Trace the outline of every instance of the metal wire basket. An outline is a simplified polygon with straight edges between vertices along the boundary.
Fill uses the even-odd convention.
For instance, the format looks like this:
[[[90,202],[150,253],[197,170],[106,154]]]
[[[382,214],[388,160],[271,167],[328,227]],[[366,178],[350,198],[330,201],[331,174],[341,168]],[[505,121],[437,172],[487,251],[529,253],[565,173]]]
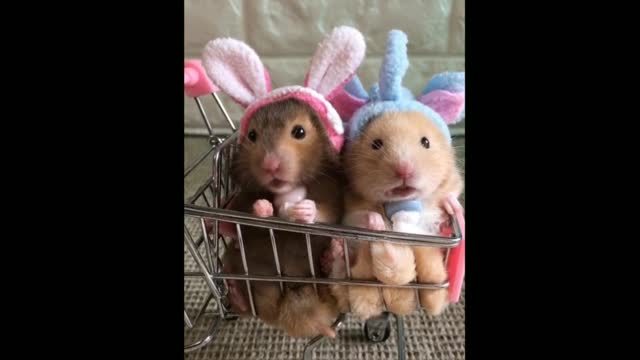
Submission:
[[[230,167],[233,161],[237,137],[236,128],[212,86],[211,95],[233,132],[228,136],[217,136],[205,111],[199,96],[193,96],[209,134],[209,149],[184,171],[185,181],[197,169],[207,168],[207,178],[184,203],[184,236],[185,252],[195,260],[198,269],[185,269],[184,275],[185,281],[196,278],[204,280],[208,289],[208,294],[200,306],[195,316],[189,316],[186,306],[184,310],[185,333],[198,326],[203,326],[202,322],[209,321],[206,334],[193,343],[185,344],[184,353],[198,350],[213,340],[222,321],[235,321],[239,317],[231,311],[228,302],[227,279],[246,281],[252,313],[257,316],[250,284],[253,280],[284,283],[336,284],[369,286],[379,288],[391,286],[380,282],[350,279],[348,249],[345,245],[345,258],[347,277],[343,279],[317,278],[311,265],[311,277],[298,277],[281,275],[274,231],[284,231],[304,234],[307,244],[308,256],[312,259],[311,236],[322,236],[362,241],[385,241],[399,244],[440,247],[448,249],[445,262],[449,259],[449,251],[460,243],[461,231],[457,218],[451,217],[454,234],[450,237],[433,236],[369,230],[339,225],[313,224],[300,224],[277,218],[259,218],[247,213],[242,213],[225,209],[228,201],[238,190],[230,176]],[[252,250],[245,247],[242,240],[242,228],[255,227],[269,230],[276,276],[252,275],[251,268],[247,266],[245,254]],[[241,257],[243,261],[244,274],[232,274],[223,272],[223,255],[229,243],[219,232],[218,222],[234,223],[238,234]],[[364,325],[364,334],[369,341],[378,342],[386,340],[390,333],[390,314],[386,312],[381,316],[368,320]],[[396,316],[398,353],[401,359],[405,359],[403,320],[401,316]],[[443,289],[449,286],[448,282],[440,284],[419,284],[414,282],[406,285],[393,287],[414,289],[417,294],[418,289]],[[319,336],[310,340],[305,347],[303,359],[311,359],[313,348],[326,338]],[[345,314],[341,314],[332,326],[336,329],[342,324]],[[187,79],[187,69],[185,65],[185,89],[194,78]]]

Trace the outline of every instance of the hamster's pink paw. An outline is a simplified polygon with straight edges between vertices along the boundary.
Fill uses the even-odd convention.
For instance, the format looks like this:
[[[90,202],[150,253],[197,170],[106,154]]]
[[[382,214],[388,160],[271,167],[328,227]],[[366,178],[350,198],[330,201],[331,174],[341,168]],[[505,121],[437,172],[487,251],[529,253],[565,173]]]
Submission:
[[[337,258],[345,256],[344,255],[344,240],[342,239],[338,239],[332,238],[331,243],[331,253],[333,257],[333,258]]]
[[[219,232],[221,235],[233,238],[236,238],[237,236],[236,228],[235,224],[226,222],[220,222],[219,225]]]
[[[336,333],[334,329],[328,325],[325,324],[321,322],[316,322],[315,329],[321,334],[325,336],[330,338],[334,338],[336,337]]]
[[[320,260],[320,264],[322,272],[326,275],[330,274],[333,264],[334,258],[332,258],[326,251],[321,258]]]
[[[207,233],[211,233],[211,232],[213,228],[213,220],[204,218],[204,221],[205,225],[205,229]]]
[[[270,201],[263,199],[261,199],[256,201],[253,205],[253,209],[254,215],[255,215],[259,217],[269,217],[273,216],[274,210],[272,205]]]
[[[236,308],[239,312],[243,313],[248,311],[248,305],[238,286],[236,280],[228,280],[229,300],[232,306]]]
[[[333,262],[337,259],[340,259],[344,257],[344,253],[343,240],[334,238],[331,241],[330,247],[326,250],[321,258],[320,263],[321,261],[321,267],[322,271],[326,274],[330,274],[333,266]]]
[[[372,212],[368,212],[365,216],[364,222],[364,226],[368,229],[373,230],[382,231],[386,229],[386,226],[384,220],[380,214],[378,213]]]
[[[306,223],[313,223],[315,220],[317,212],[315,201],[306,199],[306,200],[301,201],[292,207],[290,211],[290,217],[295,221]]]

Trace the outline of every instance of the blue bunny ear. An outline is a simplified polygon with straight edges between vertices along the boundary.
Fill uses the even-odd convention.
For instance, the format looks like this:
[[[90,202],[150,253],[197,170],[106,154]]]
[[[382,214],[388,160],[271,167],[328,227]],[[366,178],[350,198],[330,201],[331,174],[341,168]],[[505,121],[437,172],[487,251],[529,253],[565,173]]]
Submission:
[[[394,101],[399,99],[402,94],[402,80],[409,66],[409,62],[407,56],[407,47],[408,39],[404,32],[397,30],[391,30],[388,35],[386,50],[379,76],[379,87],[380,99],[384,101]]]
[[[350,81],[344,86],[344,90],[353,96],[361,99],[366,100],[368,99],[368,95],[357,75],[354,75]]]
[[[431,92],[435,90],[444,90],[453,93],[465,92],[465,72],[445,72],[437,75],[432,78],[421,93],[423,95]]]

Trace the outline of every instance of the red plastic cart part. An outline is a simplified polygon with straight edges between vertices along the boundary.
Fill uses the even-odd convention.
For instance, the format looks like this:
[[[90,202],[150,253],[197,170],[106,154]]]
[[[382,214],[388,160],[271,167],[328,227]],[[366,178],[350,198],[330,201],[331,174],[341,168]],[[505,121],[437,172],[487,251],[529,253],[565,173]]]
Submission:
[[[213,93],[220,90],[214,85],[206,74],[206,72],[202,65],[201,61],[196,59],[191,59],[189,60],[185,60],[184,65],[184,89],[186,94],[191,97],[197,97]]]
[[[447,198],[446,209],[450,214],[455,216],[461,232],[461,239],[457,247],[450,250],[448,265],[449,283],[449,301],[456,304],[459,300],[465,273],[465,227],[464,210],[456,197],[452,195]]]

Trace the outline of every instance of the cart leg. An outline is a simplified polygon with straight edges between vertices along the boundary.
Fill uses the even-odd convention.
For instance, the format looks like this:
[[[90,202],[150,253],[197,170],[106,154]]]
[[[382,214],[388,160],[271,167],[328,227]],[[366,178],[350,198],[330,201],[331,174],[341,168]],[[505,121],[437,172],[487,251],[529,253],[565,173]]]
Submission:
[[[308,342],[304,349],[303,356],[303,360],[312,360],[313,354],[313,350],[328,337],[322,335],[318,335]],[[344,320],[345,315],[341,313],[331,327],[335,330],[338,329],[342,324]]]
[[[218,330],[221,319],[222,318],[216,317],[212,322],[208,330],[208,335],[204,338],[196,342],[189,345],[184,346],[184,353],[189,353],[197,350],[207,345],[214,339],[216,331]]]
[[[398,355],[398,359],[401,360],[405,360],[406,358],[406,350],[404,332],[404,321],[403,316],[397,315],[396,316],[397,337]]]
[[[186,325],[189,329],[193,328],[193,324],[187,313],[186,308],[184,311],[184,319],[185,327]]]

